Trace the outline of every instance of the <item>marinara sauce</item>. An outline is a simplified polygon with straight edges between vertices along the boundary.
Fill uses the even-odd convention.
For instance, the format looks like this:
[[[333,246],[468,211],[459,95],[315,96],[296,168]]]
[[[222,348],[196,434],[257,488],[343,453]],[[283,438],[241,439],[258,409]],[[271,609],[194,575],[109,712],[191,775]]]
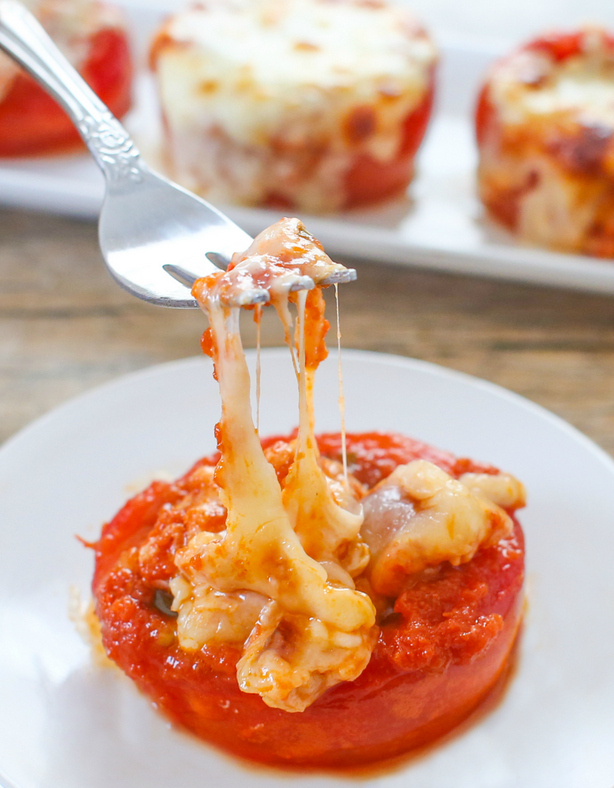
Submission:
[[[524,567],[524,544],[521,526],[515,521],[514,533],[494,547],[480,550],[471,561],[456,568],[446,563],[411,582],[382,616],[378,641],[367,669],[354,681],[335,685],[301,714],[268,707],[259,696],[241,692],[236,681],[236,665],[241,653],[230,646],[209,646],[190,654],[178,646],[174,618],[164,599],[169,578],[177,573],[172,554],[187,539],[180,513],[165,505],[178,503],[191,489],[191,472],[173,484],[157,482],[128,502],[105,528],[96,547],[96,566],[93,588],[106,651],[171,720],[205,740],[239,757],[271,765],[346,768],[386,759],[433,741],[463,720],[487,694],[504,670],[520,624]],[[467,472],[496,473],[496,469],[465,460],[396,434],[371,433],[347,436],[350,471],[369,488],[390,474],[397,465],[421,458],[435,463],[455,477]],[[337,460],[340,455],[340,435],[325,435],[318,438],[321,454]],[[224,512],[212,510],[209,530],[220,531],[224,526]],[[145,560],[138,550],[147,538],[149,546]],[[216,464],[217,456],[211,456],[195,466]],[[276,438],[262,442],[270,446]]]

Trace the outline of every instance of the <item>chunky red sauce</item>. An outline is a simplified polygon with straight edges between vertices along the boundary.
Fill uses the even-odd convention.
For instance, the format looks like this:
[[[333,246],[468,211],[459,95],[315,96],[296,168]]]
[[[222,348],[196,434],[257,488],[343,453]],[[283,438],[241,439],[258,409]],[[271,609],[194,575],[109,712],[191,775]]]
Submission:
[[[293,714],[266,706],[260,697],[240,692],[234,672],[240,653],[232,647],[204,648],[198,653],[187,653],[178,647],[173,616],[163,612],[166,583],[177,572],[173,562],[174,550],[188,539],[182,514],[165,505],[179,502],[194,483],[190,473],[173,484],[157,482],[130,501],[105,528],[96,548],[96,570],[93,585],[106,651],[169,718],[206,740],[238,756],[269,764],[318,767],[345,768],[392,757],[437,738],[462,721],[491,689],[504,669],[519,626],[524,563],[522,528],[516,523],[513,535],[496,546],[479,551],[472,561],[456,568],[446,563],[409,585],[382,619],[380,637],[367,668],[356,680],[334,686],[304,712]],[[351,471],[369,487],[386,476],[399,464],[424,457],[456,476],[466,472],[496,472],[493,468],[464,460],[397,434],[347,435]],[[325,435],[319,438],[321,453],[335,459],[340,451],[340,435]],[[222,530],[225,512],[214,507],[206,514],[208,530]],[[214,456],[198,463],[214,464],[218,457]],[[146,555],[139,548],[149,536]],[[202,523],[188,523],[188,527],[202,528]],[[271,446],[276,437],[263,442]]]

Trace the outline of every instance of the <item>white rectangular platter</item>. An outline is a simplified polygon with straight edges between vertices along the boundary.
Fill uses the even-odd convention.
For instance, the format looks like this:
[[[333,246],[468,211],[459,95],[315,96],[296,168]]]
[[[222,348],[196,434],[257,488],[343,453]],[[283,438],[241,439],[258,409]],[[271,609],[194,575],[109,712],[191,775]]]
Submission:
[[[369,210],[354,211],[332,217],[302,217],[333,255],[446,271],[578,289],[614,295],[614,262],[556,253],[516,245],[511,238],[484,219],[474,188],[476,157],[472,123],[475,95],[486,68],[502,51],[490,43],[438,35],[433,31],[441,47],[437,107],[418,161],[418,173],[408,196]],[[97,216],[103,197],[103,179],[92,160],[86,154],[42,159],[0,161],[0,204],[93,219]],[[155,166],[159,141],[158,110],[151,78],[144,67],[139,70],[135,93],[135,107],[125,122],[140,144],[146,158]],[[146,44],[164,12],[139,6],[139,0],[124,0],[135,35],[138,62],[145,63]],[[246,230],[254,235],[277,218],[276,212],[219,205]],[[160,0],[160,4],[178,5],[171,0]]]

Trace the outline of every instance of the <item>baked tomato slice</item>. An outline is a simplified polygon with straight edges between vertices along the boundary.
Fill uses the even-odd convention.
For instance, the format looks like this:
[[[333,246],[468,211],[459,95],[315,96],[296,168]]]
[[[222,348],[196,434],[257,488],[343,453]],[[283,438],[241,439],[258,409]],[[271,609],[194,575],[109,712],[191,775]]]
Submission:
[[[380,633],[368,666],[356,680],[338,683],[300,714],[266,706],[260,696],[240,691],[235,670],[242,651],[235,643],[211,643],[194,653],[180,648],[167,583],[176,572],[172,551],[185,542],[185,524],[180,513],[174,513],[165,505],[178,501],[191,487],[192,471],[173,484],[158,482],[130,501],[105,527],[97,545],[93,589],[106,652],[170,720],[207,742],[243,759],[283,767],[346,769],[387,759],[434,741],[466,718],[506,673],[521,620],[523,602],[524,542],[520,525],[516,522],[512,536],[491,547],[482,548],[471,561],[456,568],[449,564],[409,585],[380,622]],[[397,465],[421,458],[434,462],[455,477],[468,472],[497,472],[494,468],[464,459],[395,433],[347,434],[348,458],[352,474],[370,487],[389,475]],[[341,450],[340,434],[318,436],[321,455],[337,461]],[[265,448],[292,436],[276,436],[262,441]],[[214,466],[218,455],[200,461]],[[221,527],[218,521],[210,530],[217,532]]]
[[[0,104],[0,156],[23,156],[51,153],[70,149],[81,145],[81,138],[65,111],[27,74],[19,73],[4,99]],[[126,33],[119,29],[108,28],[99,31],[91,37],[88,55],[81,70],[82,75],[92,88],[113,113],[119,117],[125,114],[131,106],[132,60]]]

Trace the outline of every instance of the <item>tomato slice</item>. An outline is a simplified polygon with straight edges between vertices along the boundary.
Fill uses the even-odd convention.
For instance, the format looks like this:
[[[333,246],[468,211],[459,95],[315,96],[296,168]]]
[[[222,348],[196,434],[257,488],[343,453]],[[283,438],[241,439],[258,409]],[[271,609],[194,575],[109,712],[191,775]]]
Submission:
[[[81,144],[81,138],[65,111],[27,74],[21,72],[15,79],[7,95],[0,103],[0,156],[20,156],[52,153],[77,147]],[[102,29],[91,37],[89,54],[80,73],[115,115],[122,117],[131,106],[132,61],[126,33],[117,29]]]
[[[437,739],[467,717],[505,672],[521,618],[525,547],[521,527],[516,523],[513,535],[498,545],[480,550],[473,560],[458,567],[442,566],[439,574],[413,584],[398,598],[394,612],[382,621],[379,639],[366,670],[354,681],[338,684],[302,713],[293,714],[266,706],[261,697],[240,691],[236,678],[236,663],[242,654],[233,644],[211,644],[194,653],[179,648],[175,619],[158,600],[159,593],[173,573],[172,545],[183,541],[182,524],[174,516],[164,521],[164,504],[178,499],[189,487],[189,474],[171,485],[158,482],[129,502],[103,530],[97,549],[93,586],[106,652],[170,719],[206,741],[242,758],[274,765],[343,769],[392,757]],[[433,461],[453,474],[496,471],[394,433],[371,433],[346,436],[352,473],[371,486],[400,464],[420,457]],[[338,458],[342,437],[332,434],[317,438],[324,456]],[[147,556],[141,556],[138,548],[148,540]],[[273,436],[262,443],[267,447],[280,439]],[[217,455],[201,461],[214,465]],[[162,512],[159,529],[155,513]]]

